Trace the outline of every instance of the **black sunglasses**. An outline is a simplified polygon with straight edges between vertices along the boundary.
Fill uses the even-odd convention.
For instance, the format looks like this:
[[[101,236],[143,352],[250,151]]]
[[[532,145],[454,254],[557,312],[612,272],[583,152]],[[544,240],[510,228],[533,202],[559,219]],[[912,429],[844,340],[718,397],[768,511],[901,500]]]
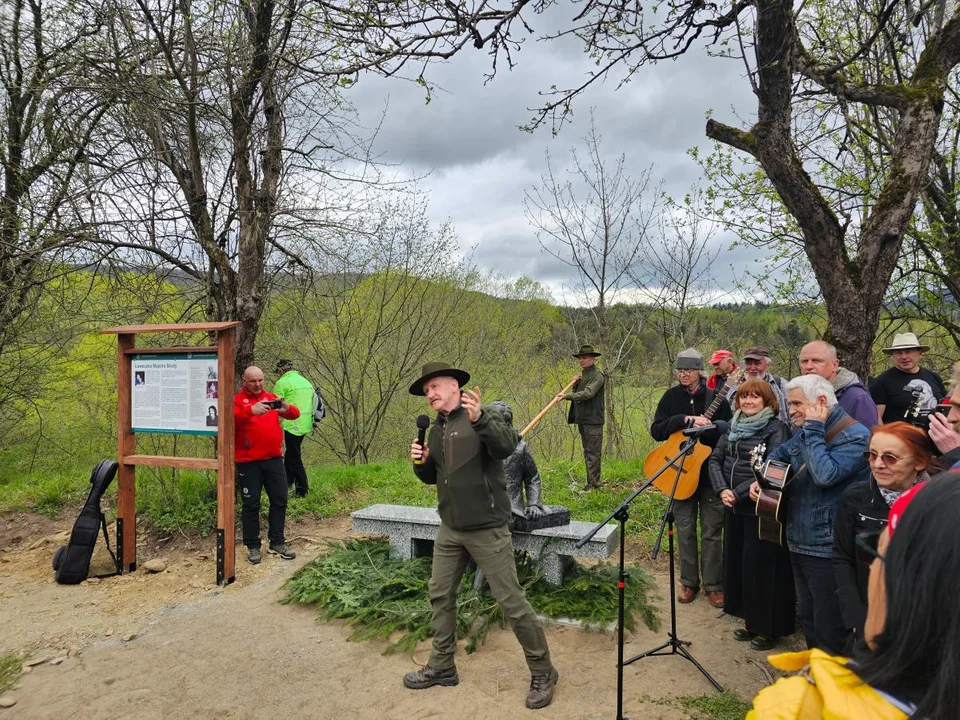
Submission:
[[[858,561],[866,565],[870,564],[876,559],[883,561],[885,560],[884,556],[880,555],[877,549],[880,531],[871,531],[857,534],[855,537],[856,555]]]

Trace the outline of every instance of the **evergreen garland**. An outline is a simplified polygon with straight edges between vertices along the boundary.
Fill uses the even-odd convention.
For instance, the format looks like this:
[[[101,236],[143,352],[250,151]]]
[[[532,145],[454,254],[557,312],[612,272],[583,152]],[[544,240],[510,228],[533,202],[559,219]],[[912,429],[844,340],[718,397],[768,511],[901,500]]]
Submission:
[[[353,628],[350,640],[398,637],[387,645],[385,653],[412,652],[420,641],[428,639],[431,615],[428,594],[432,557],[423,557],[408,561],[389,558],[389,544],[386,540],[353,539],[330,545],[328,551],[306,565],[284,584],[288,594],[281,602],[317,605],[321,619],[345,619]],[[524,553],[517,552],[518,577],[534,610],[548,617],[578,620],[588,629],[603,628],[617,621],[617,568],[603,564],[588,568],[575,564],[567,572],[563,586],[557,587],[545,581],[537,563]],[[474,572],[464,574],[458,594],[457,636],[467,641],[467,653],[477,650],[495,623],[506,624],[498,605],[485,584],[480,590],[474,588]],[[639,615],[646,626],[655,631],[660,624],[655,609],[647,603],[647,593],[653,586],[651,578],[639,568],[632,568],[627,586],[625,629],[635,630],[635,615]]]

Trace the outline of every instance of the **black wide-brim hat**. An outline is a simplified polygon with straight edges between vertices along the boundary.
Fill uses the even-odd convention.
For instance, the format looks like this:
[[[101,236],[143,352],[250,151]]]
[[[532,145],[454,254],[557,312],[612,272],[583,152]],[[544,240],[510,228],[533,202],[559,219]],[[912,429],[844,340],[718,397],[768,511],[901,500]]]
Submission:
[[[410,395],[421,396],[425,396],[423,389],[424,383],[433,378],[442,376],[451,377],[457,381],[461,388],[466,386],[470,378],[470,374],[462,370],[451,367],[448,363],[440,362],[434,362],[423,365],[421,377],[412,383],[409,389]]]
[[[600,357],[601,353],[595,351],[592,345],[585,344],[580,346],[579,351],[573,354],[573,357],[578,358],[576,357],[585,356]]]

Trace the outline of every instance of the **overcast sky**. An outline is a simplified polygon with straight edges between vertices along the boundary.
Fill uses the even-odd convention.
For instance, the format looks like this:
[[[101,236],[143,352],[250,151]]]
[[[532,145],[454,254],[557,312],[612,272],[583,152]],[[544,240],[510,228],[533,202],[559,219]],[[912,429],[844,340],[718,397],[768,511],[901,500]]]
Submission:
[[[706,112],[711,109],[717,119],[739,126],[738,117],[752,118],[756,104],[740,62],[708,57],[700,50],[675,61],[641,69],[628,84],[616,90],[619,75],[589,89],[574,104],[574,119],[554,138],[548,126],[529,134],[517,129],[530,121],[539,90],[581,83],[591,65],[577,46],[567,43],[529,41],[516,56],[517,67],[509,72],[503,62],[494,81],[483,83],[490,66],[487,52],[468,49],[446,64],[432,66],[427,77],[442,88],[426,105],[424,88],[399,80],[364,75],[350,94],[364,121],[373,122],[386,103],[389,107],[376,147],[385,161],[401,164],[408,175],[428,175],[421,185],[429,193],[431,216],[438,222],[450,218],[465,249],[475,247],[474,263],[510,277],[529,276],[550,288],[557,302],[572,302],[570,269],[543,252],[522,208],[523,193],[538,183],[545,166],[544,152],[549,149],[555,169],[569,166],[571,146],[582,147],[592,107],[604,154],[612,159],[624,152],[636,175],[653,163],[653,177],[663,181],[666,192],[680,199],[702,177],[699,167],[686,155],[689,148],[698,145],[706,151],[710,144],[705,135]],[[731,237],[718,235],[713,242],[725,248],[714,268],[719,286],[732,286],[731,264],[752,255],[748,250],[727,251]]]

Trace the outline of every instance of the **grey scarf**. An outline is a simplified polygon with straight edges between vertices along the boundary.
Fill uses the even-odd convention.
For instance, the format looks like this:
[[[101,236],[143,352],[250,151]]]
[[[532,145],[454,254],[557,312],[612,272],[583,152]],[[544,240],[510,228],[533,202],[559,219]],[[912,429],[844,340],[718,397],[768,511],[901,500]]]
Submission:
[[[894,503],[905,491],[898,491],[885,488],[878,484],[878,488],[880,493],[888,507],[892,507]],[[916,485],[929,479],[929,474],[925,471],[921,471],[917,476],[913,484]]]
[[[745,416],[740,409],[735,412],[731,422],[731,426],[728,436],[728,442],[736,442],[745,438],[749,438],[761,431],[773,417],[773,410],[769,407],[765,407],[753,416]]]

